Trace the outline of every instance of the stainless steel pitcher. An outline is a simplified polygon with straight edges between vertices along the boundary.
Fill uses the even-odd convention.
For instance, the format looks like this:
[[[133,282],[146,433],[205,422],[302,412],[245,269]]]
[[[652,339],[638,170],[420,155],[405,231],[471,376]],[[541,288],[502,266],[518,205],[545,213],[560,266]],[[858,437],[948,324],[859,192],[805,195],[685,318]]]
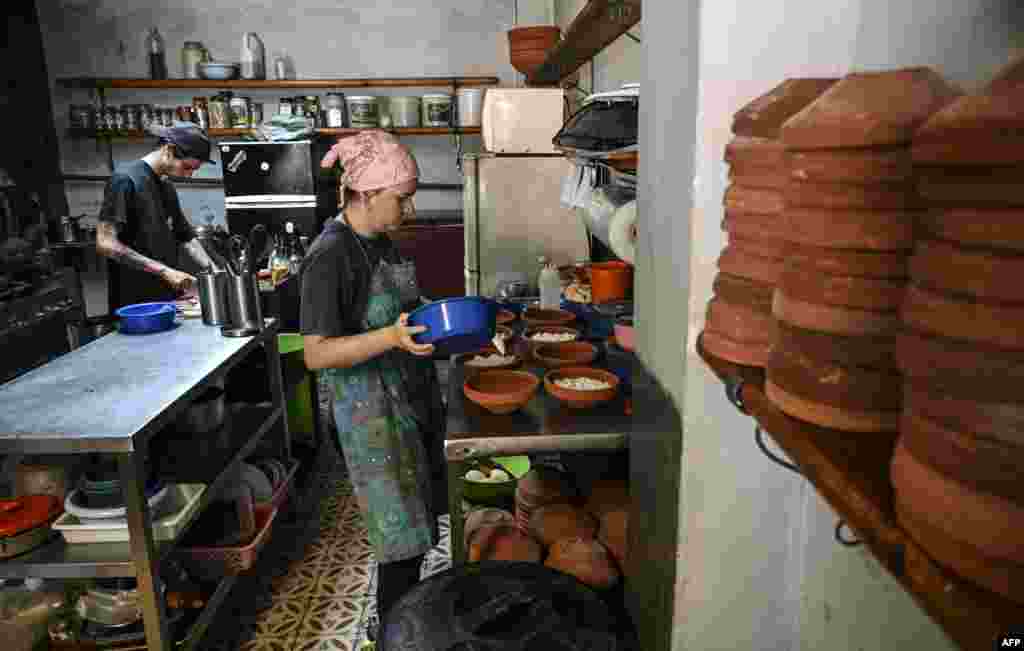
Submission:
[[[222,335],[236,337],[251,336],[261,331],[264,327],[258,285],[255,275],[250,273],[235,275],[230,275],[228,279],[228,310],[231,322],[222,327]]]
[[[230,278],[228,273],[223,272],[215,273],[201,273],[197,276],[198,282],[198,290],[203,323],[212,326],[222,326],[230,323],[230,315],[228,307],[229,286]]]

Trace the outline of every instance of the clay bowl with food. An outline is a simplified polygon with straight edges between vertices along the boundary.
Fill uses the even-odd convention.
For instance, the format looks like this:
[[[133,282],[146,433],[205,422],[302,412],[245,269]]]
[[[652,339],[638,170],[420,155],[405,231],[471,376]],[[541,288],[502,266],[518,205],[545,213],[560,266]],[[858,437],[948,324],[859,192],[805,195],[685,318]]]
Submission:
[[[522,346],[520,351],[524,358],[532,358],[537,347],[546,344],[569,342],[579,340],[580,332],[573,328],[565,326],[547,325],[527,328],[522,335]]]
[[[591,364],[596,358],[598,354],[597,347],[587,342],[577,341],[570,341],[558,343],[542,344],[534,348],[534,359],[544,366],[550,369],[572,366],[585,366]]]
[[[524,310],[522,317],[528,327],[545,326],[563,326],[572,322],[576,319],[576,315],[570,311],[559,309],[547,309],[536,307],[529,307]]]
[[[620,380],[615,374],[601,369],[583,366],[574,366],[551,370],[544,376],[544,385],[548,393],[569,407],[578,409],[587,408],[606,402],[614,398],[618,391]]]
[[[533,397],[540,385],[540,379],[529,371],[506,370],[488,370],[477,373],[463,382],[463,394],[471,401],[493,414],[504,415],[509,414],[521,408]]]
[[[473,352],[457,355],[455,361],[463,367],[464,377],[469,378],[483,371],[492,370],[508,370],[520,368],[523,360],[511,350],[511,346],[502,354],[495,346],[489,346]]]

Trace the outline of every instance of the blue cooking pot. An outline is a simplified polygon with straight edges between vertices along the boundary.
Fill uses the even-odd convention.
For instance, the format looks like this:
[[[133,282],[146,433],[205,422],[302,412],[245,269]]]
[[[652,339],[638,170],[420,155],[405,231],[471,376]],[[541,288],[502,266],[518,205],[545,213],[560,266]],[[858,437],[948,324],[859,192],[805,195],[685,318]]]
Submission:
[[[447,356],[475,351],[490,344],[496,332],[496,319],[499,308],[498,302],[480,296],[467,296],[436,301],[418,308],[410,314],[408,321],[409,326],[426,326],[428,331],[413,335],[413,340],[419,344],[433,344],[435,348],[435,355]]]
[[[164,302],[156,302],[127,305],[118,309],[114,313],[120,318],[119,331],[124,334],[145,334],[163,331],[173,327],[176,314],[176,308],[174,303]]]

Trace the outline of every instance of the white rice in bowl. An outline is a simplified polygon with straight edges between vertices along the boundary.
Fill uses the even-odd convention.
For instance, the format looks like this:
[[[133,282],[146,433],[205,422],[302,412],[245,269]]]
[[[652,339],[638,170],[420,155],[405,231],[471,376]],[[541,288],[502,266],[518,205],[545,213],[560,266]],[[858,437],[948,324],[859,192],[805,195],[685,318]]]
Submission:
[[[580,391],[593,391],[604,390],[612,388],[611,384],[607,382],[588,377],[577,377],[573,378],[561,378],[554,380],[554,384],[561,388]]]

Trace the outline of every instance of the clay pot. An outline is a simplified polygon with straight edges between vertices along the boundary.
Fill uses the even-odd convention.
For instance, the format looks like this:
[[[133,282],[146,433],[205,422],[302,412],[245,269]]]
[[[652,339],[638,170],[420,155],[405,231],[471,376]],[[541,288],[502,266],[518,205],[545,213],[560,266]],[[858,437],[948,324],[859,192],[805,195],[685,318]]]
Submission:
[[[704,347],[716,356],[738,364],[750,366],[764,366],[767,362],[775,325],[775,321],[770,312],[765,312],[740,304],[734,303],[715,297],[709,302],[705,328],[702,340]]]
[[[464,543],[468,546],[473,534],[479,529],[485,526],[490,526],[515,523],[515,518],[513,514],[502,509],[492,508],[485,508],[472,511],[466,515],[466,519],[463,533]]]
[[[731,217],[728,212],[723,220],[723,230],[729,231],[728,236],[728,244],[751,254],[767,258],[780,259],[785,257],[785,251],[789,243],[781,239],[765,239],[755,233],[747,234],[730,231]]]
[[[599,523],[591,514],[584,510],[564,503],[547,505],[536,509],[532,512],[529,522],[529,533],[546,547],[553,545],[559,540],[567,538],[593,539],[597,533]]]
[[[1020,386],[1024,386],[1024,351],[1012,351],[1002,348],[930,335],[906,329],[897,336],[896,352],[900,368],[907,380],[930,390],[950,392],[961,398],[990,402],[1016,402],[1022,399]]]
[[[738,136],[750,136],[775,139],[783,123],[816,99],[839,79],[831,78],[797,78],[786,80],[766,93],[756,98],[736,112],[733,117],[732,130]]]
[[[818,425],[847,431],[872,432],[896,430],[899,419],[902,395],[900,375],[893,371],[841,365],[830,361],[812,358],[803,351],[789,346],[792,340],[779,340],[773,348],[767,365],[766,396],[782,411],[798,419]]]
[[[999,92],[990,92],[963,96],[934,114],[916,133],[912,150],[915,163],[926,165],[951,165],[1005,166],[1024,164],[1024,116],[1019,108],[1024,104],[1024,86],[1002,88]]]
[[[1003,209],[989,208],[952,207],[941,210],[932,211],[921,218],[921,231],[937,239],[954,242],[967,246],[983,247],[1001,251],[1024,252],[1024,209]]]
[[[1011,402],[1000,402],[993,400],[977,400],[967,399],[932,389],[908,383],[904,387],[904,409],[920,415],[947,428],[1002,442],[1017,448],[1024,447],[1024,404]]]
[[[524,310],[522,317],[527,326],[563,326],[575,320],[576,316],[571,312],[559,309],[544,309],[537,307],[529,307]]]
[[[774,251],[770,250],[762,253],[750,251],[768,257],[781,257],[781,251],[789,234],[786,231],[784,218],[777,214],[769,214],[747,213],[731,210],[727,210],[722,222],[722,229],[730,234],[730,243],[734,242],[734,236],[748,240],[752,243],[759,242],[767,242],[775,246]]]
[[[573,576],[583,583],[596,589],[605,590],[613,587],[619,582],[621,575],[607,549],[597,540],[576,539],[560,540],[549,548],[549,555],[544,565]]]
[[[535,350],[541,346],[559,342],[536,341],[532,338],[539,333],[566,334],[573,335],[573,341],[577,340],[580,334],[578,330],[565,326],[551,326],[540,326],[527,328],[522,334],[520,350],[524,356],[533,359]]]
[[[778,192],[789,182],[786,173],[777,166],[754,165],[743,163],[731,163],[729,173],[729,179],[733,185],[745,188],[768,190]]]
[[[975,547],[986,557],[1024,564],[1024,530],[1019,526],[1024,520],[1024,507],[1001,497],[975,491],[964,484],[948,478],[916,459],[901,440],[896,447],[892,463],[891,474],[895,496],[913,517],[958,542]]]
[[[786,266],[779,279],[778,289],[788,297],[803,302],[844,307],[883,312],[891,312],[898,309],[902,301],[906,283],[902,280],[894,280],[825,274],[811,268],[804,267],[790,263]]]
[[[617,261],[590,264],[592,299],[593,303],[600,303],[625,299],[632,294],[634,273],[632,265]]]
[[[592,362],[597,356],[598,352],[596,347],[589,342],[566,342],[543,344],[536,347],[534,351],[534,359],[548,368],[557,368],[565,366],[571,366],[586,365]]]
[[[486,525],[478,529],[471,538],[467,547],[467,561],[472,562],[488,561],[529,562],[539,563],[543,559],[544,549],[540,543],[511,524],[502,524],[498,525]]]
[[[725,146],[724,159],[730,166],[743,165],[751,165],[778,170],[785,160],[785,147],[774,138],[736,136]]]
[[[785,123],[780,130],[780,138],[788,149],[829,149],[905,145],[910,143],[919,127],[933,114],[958,96],[959,90],[947,83],[935,72],[926,68],[911,68],[901,70],[849,74],[830,87],[817,99]]]
[[[949,429],[919,414],[905,409],[902,415],[900,429],[904,445],[915,458],[949,478],[967,485],[976,490],[1005,498],[1024,506],[1024,471],[1020,464],[1020,459],[1024,458],[1024,448],[999,441],[977,436],[970,432]]]
[[[908,256],[903,252],[865,251],[821,247],[790,243],[785,250],[783,256],[791,263],[814,269],[819,272],[842,276],[849,276],[873,278],[907,279]]]
[[[786,239],[796,243],[816,247],[838,249],[860,249],[872,251],[908,251],[913,248],[915,224],[919,217],[919,213],[902,211],[835,210],[822,208],[803,208],[794,206],[787,209],[782,217],[780,227],[787,233]]]
[[[519,50],[510,52],[510,63],[516,70],[525,75],[529,75],[542,66],[547,59],[548,54],[548,50],[542,49],[536,49],[532,50]]]
[[[789,177],[801,181],[815,183],[889,184],[894,183],[906,183],[913,178],[912,160],[909,148],[902,147],[848,150],[793,151],[787,156]]]
[[[724,196],[724,206],[726,211],[738,213],[776,215],[782,213],[784,206],[782,196],[779,191],[746,187],[733,184],[727,189]]]
[[[913,329],[946,337],[1002,347],[1013,350],[1024,350],[1024,305],[986,303],[967,297],[960,297],[933,291],[912,283],[908,288],[902,312],[903,322]]]
[[[770,314],[774,286],[725,273],[718,273],[715,278],[712,289],[715,297],[730,303],[747,306],[759,312]]]
[[[505,309],[501,308],[503,309],[499,309],[496,319],[497,324],[506,324],[516,320],[518,318],[516,314],[510,310]]]
[[[511,64],[522,74],[530,74],[546,60],[547,54],[560,40],[560,29],[556,26],[532,26],[528,27],[518,27],[508,31]]]
[[[721,272],[774,286],[783,268],[783,260],[779,258],[771,258],[758,255],[745,248],[744,244],[731,240],[726,246],[719,257],[717,265]]]
[[[829,210],[878,211],[907,211],[921,208],[921,204],[913,185],[907,182],[898,183],[860,185],[848,183],[820,183],[791,180],[781,193],[788,211],[791,207],[814,208]]]
[[[540,383],[538,378],[530,372],[507,370],[486,370],[466,379],[462,389],[468,399],[492,413],[502,415],[509,414],[523,407],[537,391]]]
[[[789,297],[778,287],[773,297],[773,315],[779,320],[794,326],[809,330],[842,335],[890,336],[896,333],[900,326],[900,318],[898,312],[873,311],[812,303]]]
[[[810,357],[844,366],[856,366],[888,371],[897,371],[897,361],[898,339],[896,335],[884,336],[846,336],[812,331],[792,326],[782,322],[777,322],[773,346],[779,346],[786,350],[798,350]]]
[[[547,372],[544,377],[544,386],[548,393],[570,408],[579,409],[589,408],[608,401],[612,399],[617,395],[620,382],[618,376],[608,371],[591,367],[579,366],[558,368]],[[568,378],[588,378],[607,383],[610,388],[594,390],[580,390],[562,387],[555,383],[560,380]]]
[[[455,357],[455,363],[461,366],[465,378],[475,377],[478,373],[494,370],[514,370],[522,367],[522,359],[507,349],[504,356],[509,361],[497,366],[478,366],[471,363],[474,358],[478,356],[493,356],[502,354],[495,347],[491,346],[473,352],[460,354]]]

